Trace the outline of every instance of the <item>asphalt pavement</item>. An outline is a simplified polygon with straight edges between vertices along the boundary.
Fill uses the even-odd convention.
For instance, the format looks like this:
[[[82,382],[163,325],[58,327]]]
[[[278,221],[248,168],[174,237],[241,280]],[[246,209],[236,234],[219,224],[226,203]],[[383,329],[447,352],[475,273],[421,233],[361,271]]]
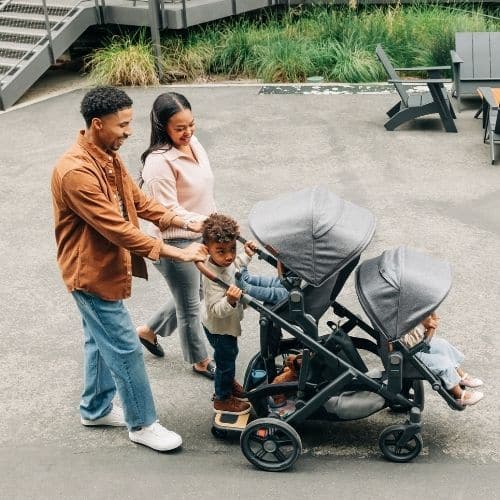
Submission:
[[[134,135],[123,145],[121,153],[134,176],[140,169],[139,157],[149,141],[148,115],[153,101],[161,91],[174,90],[184,93],[192,103],[198,129],[197,136],[208,151],[216,180],[215,196],[219,210],[238,218],[248,238],[246,218],[254,202],[320,183],[346,199],[370,209],[378,219],[375,237],[361,258],[368,258],[403,243],[449,261],[455,274],[452,290],[440,309],[441,334],[466,353],[465,369],[484,380],[485,400],[463,412],[454,412],[427,385],[422,454],[410,464],[398,465],[383,460],[377,443],[378,435],[388,425],[402,421],[402,416],[383,411],[361,421],[342,423],[307,423],[300,431],[305,453],[288,473],[266,473],[255,470],[241,454],[238,443],[215,440],[211,434],[211,382],[193,373],[190,365],[183,362],[177,335],[161,341],[167,353],[162,360],[144,353],[160,420],[184,437],[183,450],[163,455],[129,442],[125,430],[85,428],[79,422],[78,405],[82,382],[82,336],[78,310],[62,284],[56,263],[50,190],[51,169],[84,124],[79,114],[82,88],[0,113],[0,244],[1,254],[0,291],[2,341],[0,371],[0,454],[1,498],[233,498],[288,498],[305,495],[317,498],[384,498],[395,494],[410,498],[429,496],[437,498],[498,498],[500,463],[500,370],[499,366],[500,282],[500,165],[490,165],[488,145],[483,144],[481,121],[472,118],[479,103],[472,99],[457,119],[458,134],[445,133],[438,119],[430,116],[391,132],[384,130],[385,113],[398,99],[392,92],[259,95],[259,85],[126,89],[134,101]],[[161,276],[150,265],[150,280],[135,280],[128,307],[136,324],[144,322],[169,294]],[[251,356],[258,350],[258,316],[250,310],[244,319],[238,364],[240,379]],[[351,276],[338,300],[362,316]],[[260,261],[251,268],[257,272],[273,272]]]

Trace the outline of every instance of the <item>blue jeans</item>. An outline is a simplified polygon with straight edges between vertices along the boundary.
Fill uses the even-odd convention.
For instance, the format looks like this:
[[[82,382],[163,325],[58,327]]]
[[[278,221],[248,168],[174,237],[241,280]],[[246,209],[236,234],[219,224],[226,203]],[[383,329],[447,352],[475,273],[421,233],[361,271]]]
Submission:
[[[241,277],[236,280],[236,285],[247,294],[257,300],[270,304],[275,304],[283,300],[288,296],[288,292],[285,287],[281,284],[280,279],[276,277],[269,277],[249,274],[247,267],[241,267],[240,271]]]
[[[417,352],[416,355],[432,372],[443,380],[445,387],[449,390],[459,384],[461,378],[456,370],[464,360],[464,355],[446,340],[440,337],[433,337],[429,344],[429,352]]]
[[[229,398],[231,395],[233,382],[235,378],[235,361],[239,351],[238,349],[237,338],[231,335],[217,334],[212,334],[209,330],[204,327],[205,333],[210,343],[214,350],[214,358],[216,365],[216,369],[214,382],[215,386],[215,395],[217,399],[222,400]]]
[[[155,313],[147,322],[147,326],[159,336],[169,336],[178,328],[184,360],[189,363],[197,363],[206,359],[208,355],[201,328],[200,311],[201,283],[199,271],[192,262],[181,262],[166,258],[162,258],[153,265],[160,272],[166,281],[173,297],[167,301],[162,308]],[[170,245],[180,248],[184,248],[193,242],[194,240],[180,239],[164,241]]]
[[[142,350],[135,328],[122,300],[114,301],[105,301],[94,295],[75,290],[72,294],[81,313],[85,340],[84,349],[84,388],[80,405],[80,412],[83,418],[93,420],[104,416],[111,411],[113,399],[117,389],[123,405],[126,423],[129,429],[147,426],[156,421],[156,411],[144,362]]]

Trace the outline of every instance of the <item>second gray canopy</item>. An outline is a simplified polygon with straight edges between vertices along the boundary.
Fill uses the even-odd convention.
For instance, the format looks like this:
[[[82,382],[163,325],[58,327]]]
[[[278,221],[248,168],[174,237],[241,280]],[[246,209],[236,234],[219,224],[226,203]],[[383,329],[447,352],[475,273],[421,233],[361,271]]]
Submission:
[[[408,332],[416,326],[439,306],[446,297],[451,287],[452,278],[451,267],[448,263],[411,248],[402,246],[395,249],[386,250],[380,256],[361,262],[356,271],[356,289],[361,305],[374,326],[390,340],[396,339]]]
[[[371,212],[339,197],[322,186],[318,186],[286,194],[273,199],[259,202],[252,209],[249,216],[249,226],[255,237],[277,257],[287,267],[312,286],[318,286],[337,273],[364,250],[372,239],[375,229],[375,217]]]

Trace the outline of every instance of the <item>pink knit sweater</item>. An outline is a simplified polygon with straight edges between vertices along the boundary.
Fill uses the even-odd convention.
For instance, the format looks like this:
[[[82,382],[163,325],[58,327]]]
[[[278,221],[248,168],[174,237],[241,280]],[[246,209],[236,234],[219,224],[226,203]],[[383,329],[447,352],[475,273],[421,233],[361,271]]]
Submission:
[[[189,142],[197,160],[196,162],[174,147],[166,151],[160,150],[147,155],[142,173],[146,189],[152,197],[169,209],[173,210],[188,222],[202,220],[216,210],[213,192],[214,188],[214,178],[206,151],[194,135]],[[173,227],[161,233],[159,229],[152,224],[148,224],[146,231],[150,236],[166,239],[172,239],[181,238],[192,239],[199,238],[199,234]]]

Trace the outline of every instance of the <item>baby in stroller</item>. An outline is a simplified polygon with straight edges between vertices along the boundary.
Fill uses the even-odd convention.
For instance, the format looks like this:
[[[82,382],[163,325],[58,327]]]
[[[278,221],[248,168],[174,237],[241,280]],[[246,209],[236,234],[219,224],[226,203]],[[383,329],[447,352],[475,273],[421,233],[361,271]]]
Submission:
[[[400,339],[406,347],[411,348],[423,341],[428,342],[428,352],[422,351],[415,354],[436,375],[440,377],[448,390],[462,406],[474,405],[483,398],[483,393],[479,391],[469,391],[464,388],[476,388],[482,386],[483,382],[478,378],[472,376],[466,373],[460,366],[464,359],[464,355],[456,348],[446,340],[442,338],[435,338],[434,335],[439,325],[439,318],[435,311],[428,316],[416,327]]]

